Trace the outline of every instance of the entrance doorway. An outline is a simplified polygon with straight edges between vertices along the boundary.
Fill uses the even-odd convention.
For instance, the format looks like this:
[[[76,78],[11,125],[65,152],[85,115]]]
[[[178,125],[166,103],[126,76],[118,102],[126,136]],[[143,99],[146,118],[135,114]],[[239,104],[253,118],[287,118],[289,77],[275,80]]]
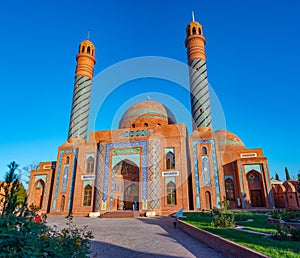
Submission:
[[[206,191],[205,194],[206,208],[208,210],[212,209],[211,200],[211,195],[209,191]]]
[[[114,198],[112,208],[112,210],[139,210],[140,205],[139,204],[139,175],[140,169],[135,163],[130,160],[125,159],[116,164],[113,169],[114,177],[113,187],[114,189]]]
[[[247,175],[248,187],[249,187],[251,203],[252,207],[265,207],[264,199],[263,194],[263,190],[261,174],[258,172],[254,170],[251,170]]]
[[[139,210],[139,188],[137,184],[134,183],[127,187],[126,191],[125,189],[124,198],[124,209],[127,210]]]
[[[263,206],[262,191],[260,190],[252,190],[250,191],[251,195],[251,199],[252,205],[254,207],[263,207],[264,205]]]

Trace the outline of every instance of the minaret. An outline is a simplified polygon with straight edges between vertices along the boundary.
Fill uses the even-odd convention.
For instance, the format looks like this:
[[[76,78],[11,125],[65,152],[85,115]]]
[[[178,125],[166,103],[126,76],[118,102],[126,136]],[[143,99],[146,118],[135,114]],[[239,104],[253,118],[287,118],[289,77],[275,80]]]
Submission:
[[[193,120],[193,130],[201,127],[212,128],[211,117],[209,91],[207,74],[206,61],[206,57],[205,48],[206,40],[204,36],[203,37],[202,25],[194,20],[194,13],[192,13],[192,22],[187,26],[186,31],[186,37],[185,44],[187,51],[188,63],[190,67],[189,71],[190,81],[191,105],[191,109]]]
[[[75,82],[74,87],[72,107],[70,121],[68,136],[68,142],[73,142],[79,140],[85,142],[87,138],[88,128],[88,121],[90,105],[90,96],[91,92],[92,80],[94,69],[94,65],[96,61],[95,56],[95,48],[92,42],[88,39],[81,42],[79,47],[79,51],[76,57],[77,63],[75,77]]]

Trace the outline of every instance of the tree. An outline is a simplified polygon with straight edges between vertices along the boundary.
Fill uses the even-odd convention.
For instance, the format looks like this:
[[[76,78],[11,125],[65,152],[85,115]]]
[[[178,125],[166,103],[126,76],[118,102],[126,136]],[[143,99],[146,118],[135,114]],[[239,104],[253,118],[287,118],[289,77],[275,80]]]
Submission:
[[[30,174],[32,170],[38,170],[39,168],[39,164],[41,164],[37,161],[33,161],[31,164],[27,165],[26,166],[22,168],[21,173],[21,175],[26,178],[23,178],[23,180],[24,180],[26,184],[28,184],[30,179]]]
[[[278,173],[276,173],[275,178],[276,180],[280,181],[280,179]]]
[[[285,168],[286,180],[290,180],[291,179],[289,173],[288,169],[286,166]]]
[[[89,239],[93,238],[92,232],[86,230],[86,226],[82,229],[78,228],[73,224],[72,217],[68,217],[67,227],[60,231],[47,225],[45,221],[45,216],[42,215],[43,219],[37,221],[37,209],[34,207],[28,208],[25,200],[21,198],[24,192],[24,188],[19,181],[20,176],[16,173],[18,166],[15,161],[8,165],[9,170],[5,176],[5,182],[0,183],[4,190],[4,202],[3,211],[0,217],[0,257],[56,257],[60,258],[69,257],[87,257],[90,251],[90,244]]]
[[[297,190],[300,194],[300,171],[298,171],[298,179],[297,186]]]
[[[2,207],[3,211],[1,216],[6,216],[10,214],[14,214],[16,212],[18,207],[24,205],[26,202],[27,197],[26,192],[23,186],[20,182],[19,180],[20,176],[16,173],[18,166],[18,164],[14,161],[8,165],[9,171],[6,173],[4,182],[1,183],[0,186],[4,194],[3,198],[1,200]]]

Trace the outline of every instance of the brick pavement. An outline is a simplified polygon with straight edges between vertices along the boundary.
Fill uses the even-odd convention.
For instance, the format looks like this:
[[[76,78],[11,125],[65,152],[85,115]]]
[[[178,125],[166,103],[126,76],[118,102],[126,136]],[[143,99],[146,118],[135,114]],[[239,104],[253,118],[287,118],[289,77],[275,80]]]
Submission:
[[[95,237],[92,242],[92,254],[95,253],[99,254],[99,257],[144,257],[170,258],[181,257],[206,257],[204,258],[215,257],[220,258],[224,256],[176,228],[173,227],[174,218],[166,217],[127,219],[123,218],[117,219],[107,219],[80,217],[74,217],[74,223],[78,226],[88,225],[88,229],[92,230]],[[65,225],[66,220],[62,217],[53,217],[47,219],[49,225],[57,225],[59,228]]]

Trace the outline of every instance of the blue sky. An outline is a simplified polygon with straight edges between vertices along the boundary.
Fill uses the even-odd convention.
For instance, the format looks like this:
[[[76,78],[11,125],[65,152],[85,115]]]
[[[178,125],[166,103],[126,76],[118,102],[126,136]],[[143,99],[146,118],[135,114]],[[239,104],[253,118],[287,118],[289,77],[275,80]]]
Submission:
[[[279,1],[275,0],[229,1],[181,1],[177,0],[127,1],[74,1],[49,1],[11,1],[2,2],[0,19],[1,27],[0,45],[1,53],[0,66],[2,94],[0,96],[1,123],[0,160],[0,178],[2,178],[9,162],[15,160],[22,167],[35,161],[55,160],[58,146],[66,140],[71,106],[75,67],[76,63],[75,58],[79,43],[86,38],[88,28],[91,28],[91,39],[96,47],[97,62],[95,68],[95,75],[114,64],[130,58],[145,56],[160,56],[186,63],[186,51],[184,46],[185,28],[191,19],[191,11],[194,10],[196,19],[203,24],[207,45],[206,45],[209,81],[219,99],[225,114],[227,129],[238,135],[249,148],[262,147],[269,163],[272,176],[277,172],[284,179],[284,167],[288,166],[291,176],[295,176],[300,167],[299,133],[300,123],[299,93],[300,21],[300,2],[295,0]],[[180,103],[185,109],[189,108],[188,94],[175,85],[159,79],[152,78],[132,81],[115,91],[105,102],[100,111],[96,130],[110,129],[111,125],[115,126],[115,113],[122,113],[124,107],[150,94],[153,100],[176,99],[173,103]],[[183,123],[180,117],[180,110],[173,110],[179,123]]]

